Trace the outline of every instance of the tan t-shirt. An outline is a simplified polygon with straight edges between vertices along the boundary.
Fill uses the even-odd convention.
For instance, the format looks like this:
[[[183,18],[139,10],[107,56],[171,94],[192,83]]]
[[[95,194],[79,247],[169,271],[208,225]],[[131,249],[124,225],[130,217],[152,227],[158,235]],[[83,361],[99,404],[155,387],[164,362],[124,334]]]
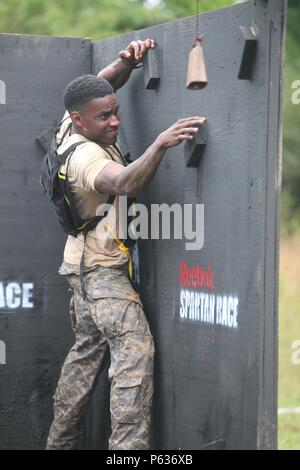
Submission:
[[[63,153],[69,146],[76,142],[81,141],[86,142],[76,148],[74,152],[60,168],[61,174],[66,174],[66,169],[68,164],[68,178],[71,188],[75,193],[75,202],[80,217],[85,220],[99,214],[98,210],[101,205],[107,202],[109,195],[101,194],[95,190],[94,183],[96,176],[111,161],[111,157],[102,147],[79,134],[72,134],[68,133],[58,150],[59,154]],[[129,261],[129,255],[121,251],[111,232],[103,225],[108,223],[113,233],[119,237],[119,197],[116,196],[113,206],[107,216],[100,221],[95,229],[88,232],[86,239],[84,258],[84,268],[91,268],[98,265],[109,267],[123,265]],[[66,266],[70,268],[70,271],[79,273],[79,268],[84,245],[82,233],[75,237],[69,235],[64,249],[64,261],[61,274],[66,274]],[[59,141],[72,120],[67,112],[63,119],[67,118],[63,123],[57,137]],[[106,146],[117,162],[124,165],[121,157],[113,146]],[[125,227],[123,226],[120,233],[124,233]]]

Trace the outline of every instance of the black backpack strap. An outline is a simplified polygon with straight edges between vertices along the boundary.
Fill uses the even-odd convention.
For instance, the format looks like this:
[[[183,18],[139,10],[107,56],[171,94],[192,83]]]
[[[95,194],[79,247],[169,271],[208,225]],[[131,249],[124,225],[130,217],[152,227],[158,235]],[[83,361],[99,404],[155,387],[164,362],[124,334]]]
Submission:
[[[97,144],[110,156],[111,160],[112,160],[118,163],[116,159],[114,157],[110,150],[106,147],[102,146],[103,145]]]
[[[119,148],[116,144],[113,144],[113,146],[116,151],[120,157],[122,161],[124,164],[124,166],[128,166],[126,165],[130,162],[127,162],[125,158]]]
[[[86,300],[87,299],[86,294],[86,290],[84,284],[84,258],[86,243],[86,238],[89,231],[97,225],[107,214],[107,212],[102,215],[93,217],[90,222],[94,223],[92,228],[88,226],[83,233],[84,235],[84,243],[83,250],[80,262],[80,279],[81,293],[84,300]],[[111,195],[107,201],[106,204],[114,205],[113,204],[116,196],[115,195]]]
[[[76,142],[69,147],[61,154],[56,154],[58,155],[58,159],[60,164],[64,164],[68,156],[75,151],[75,150],[78,146],[83,144],[87,142],[84,141],[78,141],[80,142]]]

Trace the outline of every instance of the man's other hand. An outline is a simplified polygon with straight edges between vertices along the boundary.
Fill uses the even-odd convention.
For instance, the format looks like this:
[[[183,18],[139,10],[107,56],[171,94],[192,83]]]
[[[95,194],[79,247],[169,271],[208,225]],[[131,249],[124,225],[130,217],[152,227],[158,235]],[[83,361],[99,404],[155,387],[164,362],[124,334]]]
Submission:
[[[119,56],[126,65],[134,66],[141,62],[141,61],[148,50],[155,47],[156,43],[154,39],[147,39],[143,41],[141,40],[133,41],[128,45],[126,49],[119,52]]]
[[[183,141],[188,141],[193,139],[194,135],[198,130],[201,125],[206,121],[206,117],[197,116],[181,119],[180,119],[157,137],[156,141],[159,146],[163,148],[168,148],[173,147],[179,145]]]

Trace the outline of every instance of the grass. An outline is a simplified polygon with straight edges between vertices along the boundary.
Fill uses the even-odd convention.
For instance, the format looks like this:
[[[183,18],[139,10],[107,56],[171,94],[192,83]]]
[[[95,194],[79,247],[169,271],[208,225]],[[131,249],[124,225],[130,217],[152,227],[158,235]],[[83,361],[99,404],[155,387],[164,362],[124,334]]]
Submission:
[[[278,422],[278,433],[279,431],[278,438],[279,436],[278,443],[278,448],[281,450],[300,450],[300,414],[288,414],[286,415],[280,415]]]
[[[300,340],[300,320],[299,316],[300,312],[300,234],[291,238],[284,238],[281,240],[280,255],[280,283],[279,306],[279,375],[278,404],[279,408],[287,408],[300,407],[300,364],[294,364],[292,360],[292,355],[296,351],[292,349],[292,343],[296,340]],[[278,428],[278,449],[300,450],[300,414],[285,414],[279,415]]]

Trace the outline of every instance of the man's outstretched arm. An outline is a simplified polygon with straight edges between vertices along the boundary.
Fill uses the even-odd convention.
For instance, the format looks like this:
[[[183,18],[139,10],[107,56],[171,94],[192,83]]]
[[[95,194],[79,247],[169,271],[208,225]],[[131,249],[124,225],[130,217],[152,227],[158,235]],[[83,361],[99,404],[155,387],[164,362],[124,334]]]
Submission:
[[[188,118],[181,119],[159,135],[151,146],[147,149],[143,155],[132,163],[125,167],[115,162],[110,162],[97,174],[94,184],[95,189],[101,193],[113,195],[118,195],[135,196],[149,184],[155,174],[158,167],[168,148],[179,145],[181,142],[191,140],[198,129],[200,125],[204,123],[206,119],[202,117],[197,116]]]
[[[137,41],[133,41],[129,44],[125,50],[120,51],[119,56],[121,57],[106,67],[98,73],[97,77],[106,79],[112,86],[115,91],[122,87],[126,83],[130,76],[132,71],[142,60],[144,56],[150,48],[155,48],[155,40],[151,39],[147,39],[144,41],[139,40]]]

